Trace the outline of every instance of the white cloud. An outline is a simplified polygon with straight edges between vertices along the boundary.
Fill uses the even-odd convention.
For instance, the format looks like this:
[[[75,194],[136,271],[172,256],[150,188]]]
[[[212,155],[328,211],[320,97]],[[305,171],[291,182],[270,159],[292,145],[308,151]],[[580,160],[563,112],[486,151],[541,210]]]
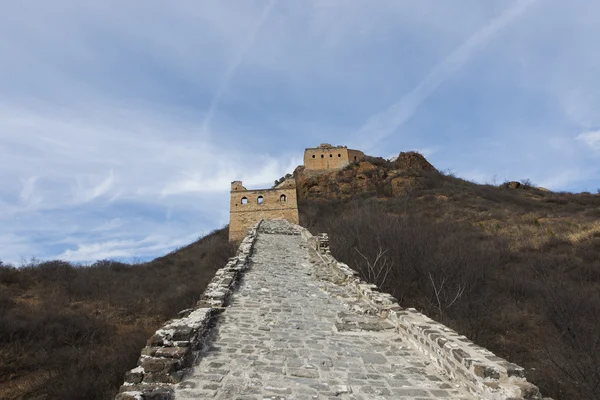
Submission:
[[[425,100],[442,84],[457,71],[479,50],[484,47],[503,29],[522,14],[538,0],[517,0],[502,13],[502,14],[488,22],[485,26],[476,32],[438,64],[434,66],[425,78],[413,89],[401,99],[384,110],[371,116],[358,132],[356,136],[360,138],[366,138],[361,147],[365,149],[371,148],[375,143],[385,138],[394,132],[410,119]]]
[[[591,148],[595,150],[600,150],[600,130],[596,130],[598,131],[590,131],[581,133],[575,138],[580,141],[581,141]]]
[[[182,118],[177,114],[165,114],[156,109],[128,111],[98,108],[84,120],[65,110],[46,108],[41,112],[30,108],[0,107],[0,144],[0,157],[7,162],[0,170],[0,178],[4,185],[0,189],[2,228],[12,236],[0,236],[1,260],[16,262],[23,257],[58,257],[79,261],[90,261],[97,257],[148,257],[180,245],[204,231],[209,231],[227,222],[227,198],[230,181],[242,179],[251,184],[268,188],[275,179],[290,171],[290,160],[283,156],[277,158],[224,145],[201,136],[196,138],[187,132],[195,132],[196,120]],[[140,242],[139,235],[165,231],[164,244]],[[163,126],[169,126],[169,132],[178,134],[181,138],[174,139],[165,134]],[[41,237],[44,243],[41,247],[32,242],[32,237]],[[56,253],[51,249],[69,246],[72,250]],[[19,197],[10,198],[11,187],[16,189]],[[120,212],[118,207],[126,207],[134,209]],[[182,213],[190,214],[182,221]]]
[[[257,34],[268,18],[277,0],[270,0],[263,9],[256,23],[248,33],[240,49],[232,63],[228,67],[212,99],[207,113],[202,123],[202,132],[206,132],[210,131],[210,125],[215,112],[216,112],[220,102],[232,79],[235,73],[242,63],[246,54],[248,53],[254,42]]]
[[[32,255],[47,257],[63,255],[76,259],[111,255],[128,257],[134,252],[163,252],[158,243],[148,244],[143,239],[159,233],[167,245],[227,223],[229,183],[240,179],[250,188],[266,187],[301,163],[302,149],[325,141],[361,148],[359,141],[367,141],[364,151],[386,136],[378,148],[386,155],[416,148],[426,156],[435,155],[436,168],[473,171],[468,177],[528,175],[541,182],[572,170],[554,185],[583,185],[579,180],[593,178],[597,160],[577,150],[584,146],[599,147],[592,130],[598,126],[599,90],[597,75],[600,59],[594,50],[600,31],[596,22],[597,4],[580,0],[567,3],[547,2],[526,15],[528,22],[507,26],[525,13],[535,0],[505,2],[410,0],[353,1],[342,0],[287,2],[260,0],[237,2],[181,0],[166,7],[158,2],[125,3],[112,0],[89,2],[58,0],[29,7],[26,2],[6,3],[0,21],[0,258],[14,260]],[[401,141],[388,135],[402,125],[407,129]],[[573,129],[585,132],[577,137],[582,146],[573,146]],[[481,146],[484,139],[500,142],[502,146]],[[426,100],[437,90],[436,102],[431,108]],[[551,146],[546,146],[547,131],[552,131]],[[353,135],[365,120],[360,136]],[[485,48],[485,57],[473,57]],[[502,31],[503,40],[492,40]]]
[[[36,183],[40,177],[36,176],[29,176],[31,177],[22,180],[22,188],[20,194],[20,198],[24,206],[28,208],[33,208],[38,204],[42,202],[43,198],[36,194]]]
[[[574,183],[580,182],[593,177],[597,171],[593,170],[583,170],[576,168],[578,169],[572,169],[560,171],[556,175],[544,178],[538,182],[534,181],[534,185],[556,191],[560,191]]]
[[[120,218],[114,218],[112,219],[104,222],[99,225],[91,230],[95,232],[108,231],[110,231],[121,227],[125,224],[123,220]]]
[[[115,182],[114,171],[111,169],[107,177],[103,180],[97,184],[90,187],[84,187],[86,183],[82,182],[85,178],[83,177],[76,177],[77,184],[74,196],[74,202],[79,203],[85,203],[89,202],[110,192]],[[112,198],[113,200],[116,198],[114,194]],[[89,180],[89,177],[85,177],[86,179],[84,180]]]
[[[174,248],[188,244],[197,238],[196,234],[175,239],[163,236],[154,235],[138,240],[113,240],[104,242],[78,245],[75,250],[69,249],[56,257],[60,259],[75,262],[88,262],[93,260],[112,259],[124,259],[145,258],[157,254],[169,252]]]

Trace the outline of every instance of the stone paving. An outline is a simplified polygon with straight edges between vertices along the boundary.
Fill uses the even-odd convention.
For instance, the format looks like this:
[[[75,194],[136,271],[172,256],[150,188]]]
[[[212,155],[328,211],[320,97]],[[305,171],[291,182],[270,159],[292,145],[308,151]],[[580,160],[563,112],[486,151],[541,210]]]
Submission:
[[[327,281],[311,263],[310,254],[307,245],[295,231],[285,229],[285,223],[265,220],[257,240],[251,268],[245,275],[240,287],[233,297],[229,307],[220,315],[216,327],[212,330],[210,342],[193,371],[176,389],[175,396],[177,400],[194,399],[282,400],[323,399],[353,400],[374,399],[474,399],[470,395],[453,385],[408,343],[402,340],[382,319],[353,311],[356,307],[356,299],[352,300],[343,287]]]

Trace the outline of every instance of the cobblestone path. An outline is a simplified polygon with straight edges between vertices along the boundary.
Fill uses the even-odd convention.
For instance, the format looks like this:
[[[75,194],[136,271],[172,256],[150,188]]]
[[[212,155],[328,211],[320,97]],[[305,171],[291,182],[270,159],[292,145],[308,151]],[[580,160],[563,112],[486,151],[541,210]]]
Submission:
[[[300,235],[292,235],[274,221],[265,221],[258,238],[251,268],[246,274],[239,289],[233,296],[230,306],[221,314],[212,334],[211,343],[203,353],[192,374],[177,387],[176,399],[231,399],[248,400],[271,399],[275,400],[310,399],[473,399],[447,381],[413,348],[376,317],[366,316],[353,311],[344,297],[344,289],[319,277],[309,259],[309,252]],[[351,329],[353,325],[370,331]]]

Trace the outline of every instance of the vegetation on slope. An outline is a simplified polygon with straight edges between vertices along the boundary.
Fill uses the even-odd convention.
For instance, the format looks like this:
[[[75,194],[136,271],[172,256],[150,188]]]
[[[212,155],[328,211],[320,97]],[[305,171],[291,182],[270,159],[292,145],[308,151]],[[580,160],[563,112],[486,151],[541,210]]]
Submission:
[[[179,311],[194,305],[217,269],[225,265],[228,258],[234,255],[234,247],[228,243],[227,229],[221,229],[177,251],[148,263],[133,265],[102,260],[89,267],[81,267],[62,261],[34,263],[18,269],[0,264],[0,399],[67,399],[104,400],[113,399],[122,383],[125,371],[134,367],[147,338],[168,319],[176,316]]]
[[[299,186],[301,223],[315,233],[329,232],[333,255],[360,271],[364,279],[376,284],[399,299],[402,306],[415,308],[457,330],[477,343],[526,368],[529,379],[540,387],[544,394],[557,399],[600,399],[600,195],[553,193],[526,185],[523,189],[511,189],[507,186],[479,185],[439,173],[427,167],[420,170],[417,164],[403,165],[402,157],[394,164],[375,158],[334,173],[309,175],[300,169],[295,172]],[[411,153],[403,158],[415,160],[421,156]]]
[[[402,153],[394,163],[373,157],[334,173],[312,173],[300,167],[296,170],[302,224],[315,232],[330,232],[333,255],[361,272],[362,276],[398,298],[403,306],[416,308],[450,326],[503,357],[528,368],[528,378],[554,399],[600,399],[600,222],[600,195],[555,193],[524,185],[519,189],[476,184],[439,173],[418,153]],[[58,261],[31,264],[19,269],[0,264],[0,399],[113,399],[125,371],[133,367],[147,338],[167,319],[194,303],[210,279],[235,251],[227,240],[227,229],[221,229],[184,248],[146,264],[132,265],[104,260],[84,268]]]

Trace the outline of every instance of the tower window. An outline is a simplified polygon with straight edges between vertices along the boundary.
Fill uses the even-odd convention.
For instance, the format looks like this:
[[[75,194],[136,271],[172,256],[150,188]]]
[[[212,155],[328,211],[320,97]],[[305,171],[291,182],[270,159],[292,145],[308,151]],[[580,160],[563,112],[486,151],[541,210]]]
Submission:
[[[242,197],[241,202],[242,205],[244,205],[248,204],[248,200],[247,197]]]
[[[282,202],[282,203],[287,201],[287,198],[285,194],[282,194],[280,197],[280,202]]]
[[[334,155],[330,154],[330,158],[334,157],[332,156]]]
[[[312,158],[315,158],[315,155],[312,155]]]
[[[324,158],[324,156],[325,155],[321,154],[321,158]]]
[[[259,196],[257,199],[257,204],[259,204],[259,205],[264,203],[264,198],[263,196]]]
[[[338,158],[342,157],[341,156],[341,154],[338,154]]]

